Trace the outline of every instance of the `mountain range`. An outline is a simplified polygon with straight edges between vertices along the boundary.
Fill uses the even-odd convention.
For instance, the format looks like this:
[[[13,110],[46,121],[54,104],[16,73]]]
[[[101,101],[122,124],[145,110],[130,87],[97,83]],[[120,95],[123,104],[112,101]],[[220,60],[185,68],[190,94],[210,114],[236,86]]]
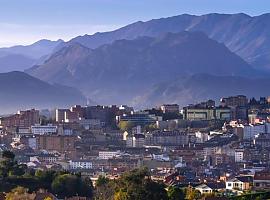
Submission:
[[[86,100],[84,96],[78,90],[65,86],[58,84],[50,84],[33,77],[32,77],[25,73],[21,72],[11,72],[7,73],[0,73],[0,106],[1,114],[7,113],[11,113],[21,109],[38,108],[48,108],[65,107],[73,105],[79,103],[83,105],[86,104]]]
[[[240,56],[247,62],[252,65],[257,69],[270,70],[270,14],[265,14],[258,16],[251,17],[251,16],[241,13],[237,14],[221,14],[214,13],[198,16],[185,14],[166,18],[156,19],[144,22],[140,21],[129,25],[111,32],[97,33],[93,35],[89,35],[79,36],[69,41],[68,43],[77,42],[89,48],[95,48],[101,45],[111,43],[116,40],[123,39],[134,39],[140,36],[149,36],[156,37],[162,33],[169,32],[175,33],[183,31],[199,31],[203,32],[211,38],[226,45],[230,50]]]
[[[172,81],[164,82],[156,85],[141,96],[137,97],[134,101],[134,105],[146,107],[154,105],[160,105],[167,102],[170,103],[179,103],[183,106],[190,104],[194,104],[211,99],[218,102],[221,97],[238,95],[243,94],[249,97],[256,97],[265,96],[269,94],[269,90],[270,78],[252,78],[237,76],[218,76],[206,74],[194,74],[196,75],[181,77],[176,80]]]
[[[62,40],[52,41],[43,39],[30,45],[25,45],[27,46],[20,45],[7,48],[0,48],[0,72],[20,71],[24,71],[24,70],[29,68],[36,64],[42,63],[47,57],[47,56],[51,54],[55,48],[63,42]]]
[[[155,37],[142,36],[132,40],[117,40],[110,44],[103,45],[95,49],[90,49],[77,43],[72,43],[51,56],[44,64],[36,66],[26,71],[31,75],[51,83],[59,83],[80,89],[88,97],[102,104],[118,103],[125,103],[132,104],[136,106],[141,104],[135,100],[143,96],[159,84],[165,82],[174,82],[180,77],[192,77],[192,75],[204,73],[215,76],[237,76],[252,77],[260,76],[260,72],[255,69],[238,56],[230,51],[226,46],[211,39],[201,32],[185,32],[176,33],[165,33]],[[199,100],[194,97],[193,101]]]
[[[130,104],[136,107],[152,106],[163,103],[176,103],[183,105],[196,102],[210,98],[217,100],[221,97],[237,94],[242,94],[256,97],[269,95],[270,51],[270,14],[266,14],[252,17],[245,14],[218,14],[214,13],[198,16],[185,14],[177,16],[152,20],[144,22],[137,22],[113,31],[75,37],[67,42],[61,40],[55,41],[42,40],[32,45],[7,48],[0,48],[0,70],[23,70],[30,75],[49,83],[49,85],[59,84],[69,86],[72,91],[79,90],[87,97],[101,104]],[[81,98],[81,93],[74,96]]]

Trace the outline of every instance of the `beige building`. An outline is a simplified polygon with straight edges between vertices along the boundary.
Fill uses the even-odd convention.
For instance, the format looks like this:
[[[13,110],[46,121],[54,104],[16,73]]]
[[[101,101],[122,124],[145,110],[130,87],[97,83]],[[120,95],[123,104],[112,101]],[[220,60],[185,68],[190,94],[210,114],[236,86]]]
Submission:
[[[230,120],[231,116],[231,110],[228,108],[223,107],[219,107],[213,108],[214,107],[205,108],[187,107],[186,107],[183,109],[184,113],[184,118],[188,120]]]

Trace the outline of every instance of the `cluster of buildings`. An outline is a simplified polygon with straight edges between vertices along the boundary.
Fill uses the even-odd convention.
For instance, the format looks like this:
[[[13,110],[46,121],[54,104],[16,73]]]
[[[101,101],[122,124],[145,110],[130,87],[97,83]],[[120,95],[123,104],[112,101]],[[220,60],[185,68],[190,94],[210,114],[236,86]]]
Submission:
[[[0,122],[1,129],[0,136],[1,149],[9,149],[15,152],[17,160],[31,168],[79,171],[84,175],[94,179],[101,174],[115,178],[125,171],[144,166],[150,169],[153,179],[162,180],[169,185],[191,186],[203,193],[220,192],[224,194],[239,194],[249,190],[261,190],[270,189],[270,99],[262,97],[258,100],[239,95],[230,97],[222,98],[218,104],[212,100],[181,108],[176,104],[165,104],[160,107],[137,111],[127,105],[117,106],[84,106],[76,105],[70,108],[58,109],[52,111],[34,110],[20,111],[13,115],[1,117]]]

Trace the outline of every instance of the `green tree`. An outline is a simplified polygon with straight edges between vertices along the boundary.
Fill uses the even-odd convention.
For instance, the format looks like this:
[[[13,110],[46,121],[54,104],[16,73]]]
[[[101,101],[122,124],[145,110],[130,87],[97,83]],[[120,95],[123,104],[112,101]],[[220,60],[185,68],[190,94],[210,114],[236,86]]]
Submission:
[[[51,183],[52,183],[54,179],[57,175],[55,171],[47,170],[36,170],[35,175],[35,176],[39,181],[40,182],[41,182],[45,190],[46,189],[50,189],[51,187]]]
[[[2,160],[0,163],[0,175],[4,178],[5,178],[12,175],[16,176],[20,176],[24,175],[27,168],[27,166],[26,165],[18,164],[16,160],[15,162],[15,156],[13,152],[9,151],[3,151],[2,156]]]
[[[5,159],[14,160],[15,156],[15,154],[13,152],[6,150],[2,152],[2,158]]]
[[[171,185],[168,189],[168,196],[169,200],[183,200],[185,199],[185,195],[182,189],[178,187],[172,186]]]
[[[186,191],[186,197],[185,198],[189,200],[194,200],[199,199],[201,195],[200,196],[200,192],[194,189],[190,186],[189,186]]]
[[[135,125],[133,122],[125,121],[121,121],[118,123],[118,128],[119,126],[120,130],[125,131],[127,131],[136,126]]]
[[[167,200],[168,198],[167,192],[163,183],[155,182],[151,180],[148,179],[145,184],[146,195],[146,199],[153,200]]]
[[[63,175],[58,175],[53,181],[51,187],[53,192],[62,198],[75,196],[79,195],[80,196],[88,197],[92,197],[92,185],[89,180],[82,179],[82,178],[75,175],[67,174],[61,174]]]
[[[24,175],[26,170],[27,170],[27,166],[24,164],[19,164],[15,163],[11,169],[9,171],[9,175],[12,176],[20,176]]]
[[[115,188],[114,181],[109,180],[109,179],[104,176],[99,176],[96,182],[95,193],[95,200],[110,200],[114,199],[114,190]],[[119,193],[117,196],[121,196]]]
[[[144,131],[148,132],[149,131],[153,131],[158,129],[156,124],[154,123],[152,124],[146,125],[143,127]]]
[[[263,199],[261,195],[259,196],[258,196],[254,199],[257,200],[262,200]]]
[[[126,173],[121,176],[116,182],[116,188],[115,197],[119,200],[149,200],[166,200],[168,199],[166,191],[164,185],[153,181],[151,179],[148,170],[145,168],[141,169],[136,169]]]
[[[96,183],[96,187],[97,187],[105,185],[109,183],[109,179],[104,176],[100,175],[97,180]]]

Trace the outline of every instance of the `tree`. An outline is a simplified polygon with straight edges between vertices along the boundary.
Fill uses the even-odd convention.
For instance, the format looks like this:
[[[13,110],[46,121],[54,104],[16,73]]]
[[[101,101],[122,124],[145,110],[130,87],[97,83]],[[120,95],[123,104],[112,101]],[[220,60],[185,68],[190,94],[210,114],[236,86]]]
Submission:
[[[127,131],[134,127],[136,125],[132,122],[126,121],[120,121],[118,125],[118,128],[119,126],[120,130],[125,131]]]
[[[21,187],[17,187],[13,189],[12,190],[12,191],[8,193],[7,192],[6,199],[7,200],[34,200],[36,195],[33,192],[32,194],[28,193],[28,189]]]
[[[109,179],[104,176],[102,176],[100,175],[97,180],[96,183],[96,187],[102,186],[107,184],[108,182],[109,184]]]
[[[143,127],[144,131],[148,132],[149,131],[153,131],[158,129],[156,124],[154,123],[152,124],[146,125]]]
[[[151,180],[147,180],[145,185],[146,195],[146,199],[153,200],[168,200],[168,196],[163,183],[155,182]]]
[[[114,182],[110,180],[104,176],[99,176],[96,182],[95,193],[95,200],[111,200],[115,198],[114,195]],[[117,196],[121,195],[119,194],[117,194]],[[120,199],[119,198],[119,197],[116,198]]]
[[[13,152],[6,150],[2,152],[2,158],[5,159],[14,160],[15,156],[15,154]]]
[[[114,200],[123,200],[128,199],[128,197],[127,192],[122,190],[121,188],[120,191],[116,192],[114,196]]]
[[[35,175],[35,176],[42,184],[45,189],[50,189],[51,187],[51,183],[52,183],[54,179],[57,175],[55,171],[47,170],[46,171],[42,170],[36,170]]]
[[[0,164],[0,175],[4,178],[5,178],[9,175],[17,175],[19,176],[24,174],[25,172],[26,166],[24,165],[18,165],[16,161],[15,160],[15,156],[13,152],[9,151],[3,151],[2,154],[2,160]]]
[[[51,187],[54,193],[58,195],[58,196],[62,198],[75,196],[80,195],[78,196],[88,197],[92,197],[92,185],[89,180],[83,179],[75,175],[69,174],[60,174],[62,175],[58,175],[53,181]]]
[[[27,168],[27,165],[23,164],[19,164],[15,163],[11,169],[9,171],[9,176],[20,176],[24,175]]]
[[[160,183],[155,182],[152,180],[148,171],[145,167],[141,169],[136,169],[126,173],[121,176],[120,179],[116,180],[115,187],[115,194],[114,199],[123,200],[166,200],[168,199],[166,191],[164,185]]]
[[[169,200],[183,200],[185,199],[185,195],[183,191],[183,190],[178,187],[172,186],[171,185],[168,189],[168,196]]]
[[[194,189],[190,186],[187,188],[186,195],[186,199],[190,200],[194,200],[199,199],[201,195],[200,196],[200,192]]]

